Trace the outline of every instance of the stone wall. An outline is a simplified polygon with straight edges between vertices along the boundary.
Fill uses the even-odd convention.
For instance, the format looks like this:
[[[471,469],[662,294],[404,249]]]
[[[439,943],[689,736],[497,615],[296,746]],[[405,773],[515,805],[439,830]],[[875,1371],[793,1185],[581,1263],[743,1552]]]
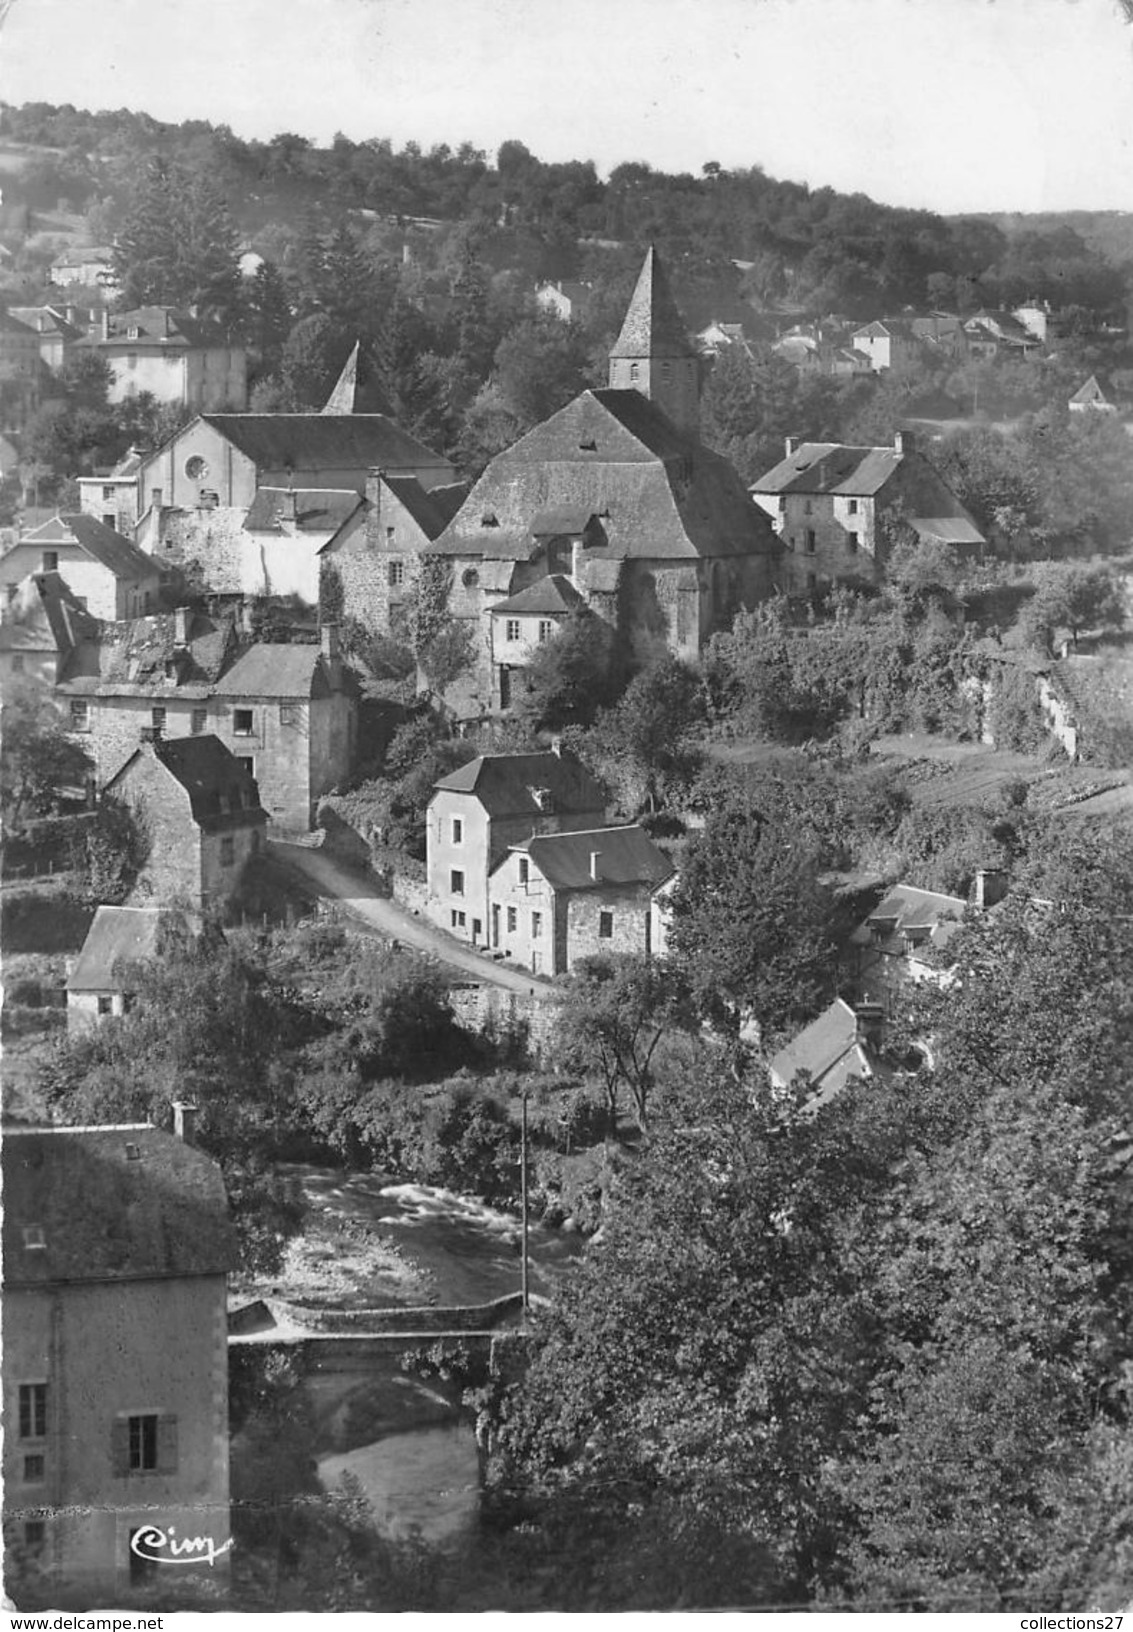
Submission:
[[[499,1031],[515,1031],[521,1026],[526,1028],[529,1053],[534,1063],[548,1069],[555,1069],[555,1038],[559,1011],[557,1000],[542,993],[527,995],[488,985],[470,985],[452,988],[450,999],[458,1023],[467,1029],[480,1032],[490,1028]]]
[[[192,817],[188,795],[176,779],[150,753],[142,752],[114,786],[114,793],[133,809],[149,841],[149,855],[132,892],[130,904],[149,906],[183,902],[200,905],[202,889],[200,833]]]
[[[599,885],[592,889],[571,892],[565,903],[567,956],[567,970],[583,958],[603,953],[644,957],[651,949],[651,892],[649,888],[626,889]],[[610,914],[612,935],[604,939],[600,934],[602,913]]]
[[[187,569],[196,563],[204,583],[210,591],[221,594],[242,594],[247,582],[262,577],[258,560],[258,547],[244,528],[246,507],[191,508],[164,516],[161,544],[154,552],[164,565]]]

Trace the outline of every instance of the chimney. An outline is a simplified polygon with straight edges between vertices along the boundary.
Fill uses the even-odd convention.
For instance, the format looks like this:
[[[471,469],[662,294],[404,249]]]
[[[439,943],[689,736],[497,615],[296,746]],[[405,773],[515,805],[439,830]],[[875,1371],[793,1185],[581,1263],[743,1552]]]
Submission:
[[[320,628],[320,644],[323,657],[330,661],[337,661],[340,656],[340,635],[338,623],[323,623]]]
[[[110,316],[109,309],[104,307],[101,313],[101,339],[105,342],[110,339]]]
[[[798,449],[801,439],[795,436],[787,436],[785,439],[785,453],[787,458],[792,457]]]
[[[1000,869],[979,869],[975,875],[974,902],[976,907],[982,910],[992,906],[1003,900],[1007,892],[1007,875]]]
[[[174,1117],[174,1135],[188,1145],[195,1145],[197,1105],[191,1102],[173,1101],[172,1106]]]
[[[599,881],[599,863],[601,851],[593,850],[590,853],[590,876],[592,881]]]
[[[252,609],[246,600],[241,599],[236,610],[236,620],[238,629],[241,635],[249,639],[253,638],[255,634],[255,627],[252,614]]]
[[[900,454],[908,454],[916,451],[916,441],[915,434],[908,430],[898,430],[894,437],[894,447],[896,452]]]
[[[549,749],[556,757],[561,758],[563,746],[561,734],[555,733],[550,737]]]
[[[162,739],[162,731],[160,727],[152,725],[141,727],[140,738],[142,744],[151,748]]]
[[[179,647],[187,647],[189,642],[188,636],[189,618],[189,609],[184,607],[177,607],[174,613],[174,637],[175,645]]]
[[[297,493],[292,487],[281,493],[278,510],[278,519],[282,527],[288,525],[293,528],[297,523]]]
[[[159,487],[155,487],[151,489],[151,509],[155,515],[159,515],[163,507],[163,489]]]
[[[855,1038],[858,1043],[873,1052],[879,1052],[882,1045],[885,1021],[883,1005],[876,1003],[864,1002],[857,1004],[854,1011],[855,1019]]]

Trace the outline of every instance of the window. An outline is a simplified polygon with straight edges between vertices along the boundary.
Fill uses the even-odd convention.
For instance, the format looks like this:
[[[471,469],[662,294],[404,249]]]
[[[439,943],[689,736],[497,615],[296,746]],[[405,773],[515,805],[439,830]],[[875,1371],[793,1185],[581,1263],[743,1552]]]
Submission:
[[[195,708],[191,711],[190,722],[191,734],[196,735],[204,733],[207,728],[207,708]]]
[[[233,835],[226,835],[221,838],[220,849],[220,862],[222,866],[230,866],[234,864],[235,858],[235,844]]]
[[[630,377],[631,381],[636,381],[639,377],[640,371],[638,362],[632,362],[630,366]]]
[[[388,562],[388,583],[390,588],[398,588],[403,585],[405,574],[404,563],[400,558]]]
[[[805,548],[806,552],[811,554],[815,553],[816,547],[816,535],[814,529],[807,529],[805,533]]]
[[[138,356],[137,353],[127,353],[127,367],[130,369],[136,369],[138,360]]]
[[[554,632],[554,624],[552,620],[540,620],[538,627],[538,638],[541,643],[550,639]]]
[[[103,502],[114,502],[116,497],[116,490],[114,486],[110,486],[104,485],[102,489],[102,498]]]
[[[132,340],[137,340],[140,336],[140,329],[138,325],[134,324],[127,327],[127,339]]]
[[[112,513],[103,513],[102,520],[103,525],[113,530],[116,530],[116,515]]]
[[[43,1519],[25,1520],[24,1527],[24,1544],[29,1553],[37,1554],[43,1550],[46,1542],[46,1523]]]
[[[599,916],[599,926],[598,930],[599,938],[610,940],[613,936],[614,914],[610,911],[600,911]]]
[[[523,885],[527,885],[529,881],[529,860],[525,857],[520,857],[518,864],[518,875],[519,883]]]
[[[668,382],[671,376],[671,366],[669,362],[665,361],[662,365],[662,377],[663,381]]]
[[[23,1467],[23,1480],[28,1483],[35,1483],[42,1482],[45,1478],[45,1457],[40,1454],[24,1456]]]
[[[811,499],[807,499],[804,504],[804,513],[808,515],[812,514],[813,506]]]
[[[70,727],[73,732],[90,732],[90,719],[89,704],[84,700],[72,700],[70,706]]]
[[[250,709],[235,709],[233,715],[233,727],[235,735],[248,736],[253,735],[254,725],[254,711]]]
[[[42,1383],[19,1384],[18,1397],[19,1435],[20,1440],[38,1440],[46,1437],[47,1412],[47,1383]]]
[[[7,601],[9,605],[14,603],[17,597],[19,589],[19,584],[11,584],[7,586]]]
[[[157,1449],[157,1437],[158,1419],[155,1413],[129,1417],[128,1422],[128,1463],[131,1471],[156,1471],[158,1458]]]
[[[849,499],[847,508],[849,514],[854,515],[858,513],[858,499]]]
[[[464,893],[465,875],[463,870],[453,869],[450,872],[450,891],[453,895],[462,896]]]
[[[59,557],[57,551],[44,551],[42,558],[42,572],[53,572],[58,570]]]
[[[455,845],[460,845],[463,841],[463,818],[452,818],[451,823],[451,842]]]
[[[113,1008],[112,997],[108,995],[99,995],[97,999],[97,1011],[100,1016],[106,1016],[113,1014]]]
[[[248,775],[254,779],[254,758],[249,756],[236,756],[238,763]]]
[[[164,706],[155,706],[151,711],[151,722],[153,730],[162,731],[165,729],[166,721],[166,710]]]
[[[175,1473],[178,1465],[178,1426],[176,1416],[148,1412],[113,1419],[111,1430],[111,1457],[114,1474],[119,1477],[146,1472]]]
[[[11,668],[13,673],[20,673],[24,672],[24,654],[16,653],[12,655],[11,664]]]
[[[506,640],[511,643],[518,642],[520,638],[520,623],[518,619],[506,619]]]
[[[542,931],[542,913],[533,911],[531,919],[531,931],[533,940],[541,937]]]
[[[46,1246],[46,1242],[43,1228],[39,1225],[30,1225],[23,1228],[23,1244],[26,1250],[43,1250]]]
[[[464,928],[466,924],[466,912],[454,909],[451,913],[451,926],[454,928]]]
[[[469,567],[462,573],[462,583],[467,588],[475,588],[479,582],[479,577],[477,569]]]
[[[817,588],[817,576],[813,573],[806,574],[806,589],[812,591]]]
[[[517,909],[512,906],[508,906],[506,910],[506,928],[508,933],[515,933],[517,929]]]
[[[281,727],[292,727],[299,728],[302,724],[302,705],[294,703],[280,703],[279,708],[279,720]]]
[[[847,536],[848,549],[851,554],[857,554],[859,547],[859,534],[856,532],[850,532]]]

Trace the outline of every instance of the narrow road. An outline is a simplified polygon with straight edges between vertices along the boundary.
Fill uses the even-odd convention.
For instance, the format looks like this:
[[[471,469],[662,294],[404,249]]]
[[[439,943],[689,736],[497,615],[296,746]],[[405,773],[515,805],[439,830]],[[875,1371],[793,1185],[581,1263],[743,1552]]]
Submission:
[[[556,999],[554,989],[537,975],[509,967],[471,949],[421,917],[415,915],[378,892],[374,884],[318,850],[274,840],[269,847],[274,857],[304,876],[322,898],[336,901],[345,911],[372,930],[443,961],[482,985],[493,985],[504,990],[549,1001]]]

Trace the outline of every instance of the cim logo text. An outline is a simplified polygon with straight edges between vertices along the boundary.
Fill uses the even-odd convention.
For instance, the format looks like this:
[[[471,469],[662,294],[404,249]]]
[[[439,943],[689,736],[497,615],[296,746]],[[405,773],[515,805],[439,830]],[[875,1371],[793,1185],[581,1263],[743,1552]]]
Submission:
[[[186,1564],[206,1562],[211,1568],[217,1559],[229,1551],[234,1546],[231,1537],[218,1546],[211,1536],[177,1537],[173,1526],[166,1529],[150,1524],[138,1530],[130,1538],[130,1550],[139,1558],[155,1564]]]

